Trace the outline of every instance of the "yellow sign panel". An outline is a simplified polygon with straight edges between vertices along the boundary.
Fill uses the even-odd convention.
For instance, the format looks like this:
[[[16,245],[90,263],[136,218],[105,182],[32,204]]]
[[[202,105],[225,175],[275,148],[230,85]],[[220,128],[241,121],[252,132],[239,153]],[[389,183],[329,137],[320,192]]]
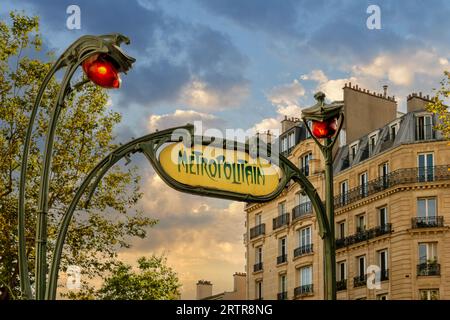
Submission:
[[[277,190],[281,175],[281,170],[267,160],[262,158],[253,158],[247,153],[242,151],[230,150],[209,146],[197,145],[193,147],[187,147],[181,142],[166,147],[159,153],[159,160],[162,167],[167,174],[175,180],[186,185],[194,187],[200,187],[256,196],[266,196]]]

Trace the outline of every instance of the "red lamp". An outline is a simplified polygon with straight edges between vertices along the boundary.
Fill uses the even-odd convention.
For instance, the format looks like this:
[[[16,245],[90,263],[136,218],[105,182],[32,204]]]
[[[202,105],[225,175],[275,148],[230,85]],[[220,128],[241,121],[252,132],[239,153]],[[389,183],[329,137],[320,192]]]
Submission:
[[[337,118],[333,118],[323,121],[312,121],[312,133],[315,137],[319,139],[324,138],[330,138],[336,133],[337,129]]]
[[[100,86],[104,88],[119,88],[121,84],[121,81],[119,73],[113,62],[108,57],[104,55],[95,55],[88,58],[82,63],[82,68],[86,75],[91,81]]]

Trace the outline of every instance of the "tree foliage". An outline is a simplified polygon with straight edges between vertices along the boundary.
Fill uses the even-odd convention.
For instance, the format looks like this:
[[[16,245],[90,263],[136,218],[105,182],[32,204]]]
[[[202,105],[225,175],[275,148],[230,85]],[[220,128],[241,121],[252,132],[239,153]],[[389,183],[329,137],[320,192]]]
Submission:
[[[179,290],[180,286],[177,275],[171,268],[166,265],[166,258],[163,256],[159,257],[153,256],[149,258],[142,257],[137,260],[139,272],[134,272],[131,266],[123,263],[121,263],[114,268],[110,276],[106,278],[103,285],[99,290],[89,292],[88,298],[94,297],[98,299],[111,300],[170,300],[177,299],[179,295]]]
[[[440,83],[439,89],[436,89],[435,95],[432,99],[432,102],[427,105],[427,110],[434,113],[438,115],[439,123],[436,124],[436,129],[441,131],[444,137],[450,140],[450,114],[448,108],[448,106],[444,104],[445,100],[449,101],[448,100],[450,96],[450,74],[449,70],[444,72],[445,77]]]
[[[0,231],[0,299],[20,298],[18,272],[17,245],[17,213],[18,181],[23,141],[28,124],[29,114],[39,86],[51,66],[53,58],[51,54],[46,58],[50,62],[43,62],[39,59],[42,42],[39,32],[39,22],[37,17],[29,17],[23,13],[11,12],[9,21],[0,21]],[[139,178],[136,167],[115,166],[102,181],[91,202],[89,211],[79,209],[74,216],[65,245],[61,265],[63,272],[68,265],[77,265],[81,267],[84,279],[99,277],[113,270],[117,264],[117,249],[129,247],[131,237],[146,237],[146,227],[153,225],[156,221],[147,217],[140,210],[132,209],[142,195],[139,189]],[[65,210],[82,180],[98,161],[115,148],[113,129],[121,119],[121,115],[108,109],[108,97],[106,91],[88,82],[77,91],[73,91],[67,98],[58,123],[51,172],[49,203],[48,249],[51,256],[58,225]],[[35,226],[41,163],[41,152],[50,114],[59,86],[54,78],[45,92],[34,131],[30,153],[26,191],[26,232],[28,261],[32,280],[34,271],[34,250]],[[89,293],[89,282],[84,281],[84,290]]]

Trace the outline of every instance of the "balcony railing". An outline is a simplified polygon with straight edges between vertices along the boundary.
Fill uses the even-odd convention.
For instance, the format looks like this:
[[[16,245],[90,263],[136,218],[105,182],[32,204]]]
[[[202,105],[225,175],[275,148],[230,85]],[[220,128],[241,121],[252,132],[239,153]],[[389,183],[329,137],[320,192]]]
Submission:
[[[252,239],[265,234],[265,225],[266,224],[262,223],[250,229],[250,239]]]
[[[297,297],[302,296],[309,295],[313,293],[313,284],[309,284],[307,285],[303,285],[295,288],[294,291],[294,296]]]
[[[389,269],[381,269],[380,274],[380,281],[384,281],[389,280]]]
[[[417,275],[420,276],[433,276],[440,275],[440,264],[436,263],[423,263],[417,265]]]
[[[297,257],[307,254],[312,253],[313,251],[313,244],[309,244],[298,247],[294,251],[294,258]]]
[[[360,275],[355,277],[354,278],[354,287],[358,287],[365,286],[367,282],[367,275]]]
[[[273,230],[275,230],[281,227],[289,224],[289,213],[285,213],[273,219]]]
[[[444,221],[443,216],[430,216],[426,217],[418,217],[412,218],[412,228],[428,228],[439,227],[443,227],[444,223]]]
[[[450,173],[448,165],[444,165],[440,166],[408,168],[403,169],[399,169],[379,178],[370,181],[366,184],[351,189],[346,193],[337,195],[334,200],[336,208],[342,207],[350,203],[354,202],[392,187],[403,184],[412,183],[436,181],[450,180]]]
[[[287,293],[286,291],[284,292],[278,293],[277,296],[277,300],[287,300]]]
[[[261,262],[254,264],[254,272],[258,272],[263,270],[263,263]]]
[[[347,237],[336,240],[336,249],[340,249],[340,248],[348,246],[374,238],[387,234],[392,232],[392,226],[391,222],[383,225],[372,228],[368,230],[361,230],[355,234]]]
[[[347,279],[344,279],[336,281],[336,290],[338,291],[342,291],[347,289]]]
[[[312,214],[312,207],[311,202],[306,202],[301,204],[300,204],[293,208],[292,213],[292,221],[308,216]]]
[[[277,264],[281,264],[287,262],[287,254],[283,254],[277,257]]]

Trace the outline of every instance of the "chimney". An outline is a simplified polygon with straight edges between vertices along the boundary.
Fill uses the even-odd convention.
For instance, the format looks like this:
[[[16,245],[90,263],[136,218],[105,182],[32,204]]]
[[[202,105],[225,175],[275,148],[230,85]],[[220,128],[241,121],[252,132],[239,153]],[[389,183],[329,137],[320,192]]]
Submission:
[[[234,282],[234,290],[232,290],[236,292],[240,292],[244,293],[246,289],[246,273],[235,272],[233,276]]]
[[[199,280],[197,283],[197,292],[196,299],[199,300],[212,296],[212,283],[209,281],[203,280]]]
[[[388,85],[383,85],[383,97],[386,98],[387,97],[387,93]]]

